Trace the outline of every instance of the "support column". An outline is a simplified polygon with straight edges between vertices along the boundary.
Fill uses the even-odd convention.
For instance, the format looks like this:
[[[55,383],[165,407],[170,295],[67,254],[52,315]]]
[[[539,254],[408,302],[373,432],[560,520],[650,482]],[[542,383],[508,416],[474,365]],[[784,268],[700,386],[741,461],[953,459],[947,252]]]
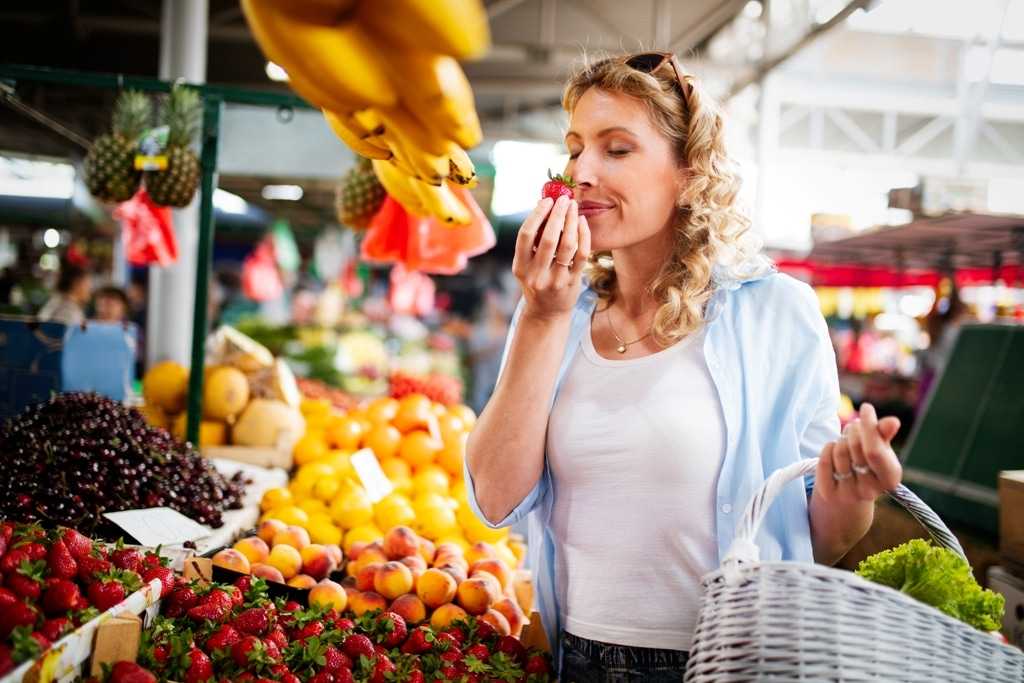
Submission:
[[[148,364],[163,360],[173,360],[184,365],[189,365],[196,280],[196,262],[198,246],[199,201],[194,201],[187,208],[173,211],[174,226],[179,248],[179,260],[167,268],[152,266],[149,272],[148,317],[146,358]],[[207,63],[208,0],[164,0],[162,9],[159,77],[165,80],[183,79],[192,83],[205,83]]]

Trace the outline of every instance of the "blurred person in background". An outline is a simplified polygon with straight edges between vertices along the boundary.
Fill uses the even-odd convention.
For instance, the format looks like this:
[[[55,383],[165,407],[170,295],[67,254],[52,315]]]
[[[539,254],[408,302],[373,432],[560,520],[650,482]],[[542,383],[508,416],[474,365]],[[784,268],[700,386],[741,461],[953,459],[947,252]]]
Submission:
[[[128,297],[124,290],[115,286],[105,286],[96,291],[94,298],[95,319],[101,322],[114,323],[121,323],[129,320],[129,313],[130,309]]]
[[[41,321],[58,322],[67,325],[81,324],[85,319],[85,307],[90,300],[92,292],[92,275],[80,265],[64,262],[61,267],[58,279],[56,292],[52,295],[39,312],[37,316]]]

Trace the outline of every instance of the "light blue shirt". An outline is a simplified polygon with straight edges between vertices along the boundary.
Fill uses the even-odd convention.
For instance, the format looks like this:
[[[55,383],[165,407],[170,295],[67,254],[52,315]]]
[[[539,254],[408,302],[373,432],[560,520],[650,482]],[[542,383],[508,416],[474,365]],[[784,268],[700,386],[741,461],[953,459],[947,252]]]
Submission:
[[[719,563],[730,547],[739,518],[748,500],[772,472],[801,458],[817,457],[824,444],[839,437],[839,388],[834,351],[814,292],[809,286],[776,271],[764,260],[759,267],[736,276],[717,266],[713,280],[714,291],[706,310],[703,352],[721,404],[726,434],[725,455],[717,483],[716,532]],[[536,604],[558,663],[562,616],[555,587],[556,553],[550,522],[557,485],[546,459],[542,477],[523,501],[493,528],[509,526],[528,516],[528,566],[534,571]],[[792,482],[775,501],[756,540],[762,561],[783,560],[813,562],[807,503],[814,481],[809,477],[804,483]],[[570,330],[549,411],[584,334],[588,334],[598,295],[585,287],[572,313]],[[486,522],[476,499],[468,464],[464,473],[473,512]],[[511,341],[522,307],[521,301],[507,336]],[[508,340],[501,366],[508,357]]]

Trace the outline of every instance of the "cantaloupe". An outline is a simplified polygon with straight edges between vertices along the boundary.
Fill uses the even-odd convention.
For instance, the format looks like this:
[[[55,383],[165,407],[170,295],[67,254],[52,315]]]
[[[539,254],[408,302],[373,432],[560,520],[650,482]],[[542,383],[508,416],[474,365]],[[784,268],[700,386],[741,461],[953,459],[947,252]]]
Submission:
[[[277,448],[290,451],[304,433],[305,422],[300,412],[281,401],[270,399],[254,399],[247,406],[233,427],[233,442],[237,445]]]

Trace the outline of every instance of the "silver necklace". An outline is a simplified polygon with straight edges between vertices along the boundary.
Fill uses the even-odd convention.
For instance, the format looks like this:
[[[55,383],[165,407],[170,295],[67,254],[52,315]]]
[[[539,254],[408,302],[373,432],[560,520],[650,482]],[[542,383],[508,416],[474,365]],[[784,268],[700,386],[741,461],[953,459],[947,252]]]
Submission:
[[[615,330],[610,317],[609,309],[605,309],[605,312],[609,327],[613,335],[619,344],[616,348],[617,353],[623,354],[627,351],[628,347],[641,341],[647,338],[652,334],[649,330],[645,335],[632,341],[626,341],[621,338]]]

